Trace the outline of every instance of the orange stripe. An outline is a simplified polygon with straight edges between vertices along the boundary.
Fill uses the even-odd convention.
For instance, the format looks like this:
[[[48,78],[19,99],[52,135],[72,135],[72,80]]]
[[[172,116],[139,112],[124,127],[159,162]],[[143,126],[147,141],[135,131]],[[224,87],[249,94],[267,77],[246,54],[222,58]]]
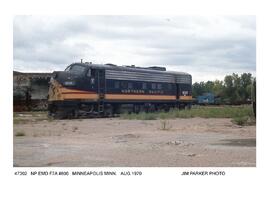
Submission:
[[[171,95],[137,95],[119,94],[106,94],[105,97],[105,99],[112,100],[175,100],[175,96]],[[98,94],[89,93],[91,94],[81,93],[77,93],[79,92],[73,93],[67,93],[67,92],[64,94],[62,94],[62,98],[65,99],[88,99],[95,100],[99,99]],[[192,96],[179,96],[180,100],[192,100]]]
[[[63,94],[62,97],[64,100],[67,99],[86,99],[97,100],[98,98],[98,94],[81,94],[77,93],[75,94],[72,93],[68,94]]]
[[[136,95],[120,94],[106,94],[105,97],[105,99],[120,100],[175,100],[175,96],[169,95]]]
[[[180,96],[179,99],[182,100],[192,100],[192,96]]]

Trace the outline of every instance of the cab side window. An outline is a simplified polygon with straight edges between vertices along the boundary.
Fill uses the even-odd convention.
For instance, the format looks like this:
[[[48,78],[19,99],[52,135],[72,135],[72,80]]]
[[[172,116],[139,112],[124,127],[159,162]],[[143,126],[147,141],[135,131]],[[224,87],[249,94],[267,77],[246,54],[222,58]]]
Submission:
[[[91,77],[92,73],[92,71],[93,70],[89,69],[86,76],[89,77]]]
[[[95,71],[93,69],[89,69],[87,72],[86,76],[90,78],[90,82],[93,86],[95,83]]]
[[[91,70],[91,77],[95,78],[96,74],[96,71],[92,69]]]

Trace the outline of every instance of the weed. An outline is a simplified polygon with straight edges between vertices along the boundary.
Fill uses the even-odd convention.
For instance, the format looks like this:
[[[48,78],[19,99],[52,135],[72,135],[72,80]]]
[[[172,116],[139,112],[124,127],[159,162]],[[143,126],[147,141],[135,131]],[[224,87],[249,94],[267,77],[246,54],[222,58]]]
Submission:
[[[160,130],[170,130],[172,127],[169,123],[168,121],[164,120],[161,121],[161,126]]]

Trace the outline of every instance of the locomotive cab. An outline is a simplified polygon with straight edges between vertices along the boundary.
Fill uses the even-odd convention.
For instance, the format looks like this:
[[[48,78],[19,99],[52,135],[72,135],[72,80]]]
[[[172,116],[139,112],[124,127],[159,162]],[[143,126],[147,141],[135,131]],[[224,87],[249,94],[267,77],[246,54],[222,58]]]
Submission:
[[[52,77],[50,81],[49,93],[48,98],[49,105],[48,106],[49,114],[53,115],[60,109],[64,109],[68,112],[75,109],[81,101],[95,101],[98,99],[95,91],[93,90],[96,88],[96,84],[95,80],[96,80],[95,70],[84,64],[76,63],[77,64],[72,64],[67,67],[64,71],[58,71],[54,72]]]
[[[84,65],[78,64],[74,64],[67,67],[64,72],[68,73],[70,79],[71,78],[76,79],[79,81],[77,82],[83,81],[89,84],[90,82],[90,85],[94,85],[95,84],[96,76],[95,69],[91,69],[90,67]],[[67,84],[69,84],[68,82]]]
[[[65,71],[57,71],[53,73],[50,84],[51,87],[54,87],[54,85],[59,85],[63,87],[71,89],[90,90],[94,88],[95,80],[95,70],[89,68],[89,67],[78,64],[72,64],[65,69]]]
[[[65,72],[68,72],[72,74],[79,75],[83,75],[85,73],[86,69],[86,67],[78,64],[73,64],[69,66],[65,69],[64,73]]]

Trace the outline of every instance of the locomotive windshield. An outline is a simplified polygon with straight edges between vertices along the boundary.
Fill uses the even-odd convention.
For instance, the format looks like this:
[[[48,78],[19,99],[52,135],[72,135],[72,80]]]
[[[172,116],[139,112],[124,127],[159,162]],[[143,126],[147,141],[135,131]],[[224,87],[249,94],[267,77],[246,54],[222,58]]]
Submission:
[[[68,72],[73,73],[71,74],[82,75],[85,71],[86,67],[79,65],[72,65],[68,67],[68,69],[67,67],[65,71]]]

